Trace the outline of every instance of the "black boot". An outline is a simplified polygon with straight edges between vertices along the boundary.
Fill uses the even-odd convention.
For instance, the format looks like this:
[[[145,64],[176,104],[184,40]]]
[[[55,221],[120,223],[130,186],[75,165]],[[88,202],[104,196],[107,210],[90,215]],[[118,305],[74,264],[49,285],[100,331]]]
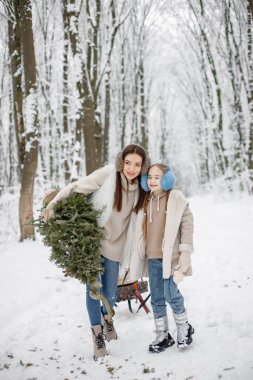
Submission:
[[[175,344],[175,342],[174,340],[168,332],[168,335],[160,342],[155,341],[150,344],[149,347],[149,352],[158,353],[163,351],[167,348]]]

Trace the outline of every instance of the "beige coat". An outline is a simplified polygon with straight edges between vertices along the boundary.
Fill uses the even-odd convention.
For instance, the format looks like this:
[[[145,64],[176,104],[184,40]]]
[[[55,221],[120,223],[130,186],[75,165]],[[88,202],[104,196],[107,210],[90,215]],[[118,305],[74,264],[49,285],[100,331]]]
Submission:
[[[60,200],[68,198],[74,192],[85,194],[92,193],[92,202],[95,209],[103,211],[97,221],[99,225],[104,228],[104,238],[101,244],[101,254],[105,257],[113,261],[120,262],[124,259],[125,246],[129,246],[128,235],[129,223],[131,218],[132,210],[137,203],[139,191],[137,182],[127,186],[127,182],[124,176],[122,174],[122,186],[123,190],[122,195],[122,208],[120,212],[117,212],[113,207],[114,195],[116,184],[116,171],[114,165],[108,165],[79,180],[70,184],[61,190],[50,203],[46,206],[46,220],[53,215],[53,206]]]
[[[163,253],[163,278],[166,279],[173,275],[175,268],[178,262],[181,251],[191,255],[193,252],[193,216],[188,206],[188,202],[179,190],[172,190],[168,200],[166,220],[165,229],[162,247]],[[145,243],[143,235],[143,227],[144,214],[141,210],[137,215],[133,215],[131,223],[131,231],[133,238],[130,253],[128,258],[130,271],[130,279],[138,278],[145,274],[147,266],[147,259],[145,251]],[[184,275],[192,275],[192,268],[190,267]]]

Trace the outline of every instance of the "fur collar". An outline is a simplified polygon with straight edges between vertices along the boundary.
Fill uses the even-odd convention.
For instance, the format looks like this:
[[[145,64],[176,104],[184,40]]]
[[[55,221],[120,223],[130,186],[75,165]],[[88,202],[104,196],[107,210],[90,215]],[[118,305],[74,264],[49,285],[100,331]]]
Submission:
[[[108,165],[108,173],[109,171],[108,177],[102,186],[101,186],[99,190],[95,191],[92,195],[92,199],[93,207],[97,210],[102,210],[101,216],[97,218],[98,224],[99,226],[103,227],[109,218],[113,210],[114,194],[116,186],[116,173],[115,166],[113,165]]]

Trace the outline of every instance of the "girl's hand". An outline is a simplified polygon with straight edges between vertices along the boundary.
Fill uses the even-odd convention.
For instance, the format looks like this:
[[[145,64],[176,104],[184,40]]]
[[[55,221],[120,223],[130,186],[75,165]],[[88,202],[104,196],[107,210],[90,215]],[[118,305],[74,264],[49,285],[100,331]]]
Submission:
[[[183,274],[188,270],[191,265],[191,253],[190,253],[186,251],[182,251],[179,257],[178,265],[174,268],[177,270],[180,270]]]
[[[173,277],[173,280],[176,284],[177,286],[185,277],[185,275],[179,270],[175,270]]]

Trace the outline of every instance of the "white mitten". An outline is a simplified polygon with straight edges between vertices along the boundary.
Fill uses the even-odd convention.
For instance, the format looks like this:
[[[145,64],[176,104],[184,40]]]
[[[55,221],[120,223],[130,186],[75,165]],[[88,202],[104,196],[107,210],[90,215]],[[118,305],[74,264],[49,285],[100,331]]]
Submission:
[[[177,285],[184,279],[185,275],[179,270],[176,270],[174,271],[173,280],[176,284]]]
[[[174,268],[177,270],[180,270],[181,273],[185,273],[189,268],[191,265],[191,253],[184,251],[182,251],[179,257],[178,265]]]

